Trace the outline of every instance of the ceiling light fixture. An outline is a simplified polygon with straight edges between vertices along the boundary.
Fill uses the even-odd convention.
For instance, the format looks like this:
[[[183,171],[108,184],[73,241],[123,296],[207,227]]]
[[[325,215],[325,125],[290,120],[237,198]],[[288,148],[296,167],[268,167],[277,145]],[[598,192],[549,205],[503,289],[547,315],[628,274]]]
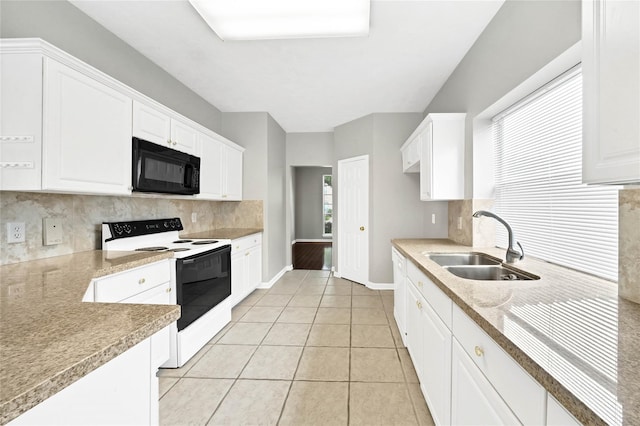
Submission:
[[[370,0],[189,0],[195,9],[222,40],[249,40],[272,39],[340,37],[367,36],[369,31]]]

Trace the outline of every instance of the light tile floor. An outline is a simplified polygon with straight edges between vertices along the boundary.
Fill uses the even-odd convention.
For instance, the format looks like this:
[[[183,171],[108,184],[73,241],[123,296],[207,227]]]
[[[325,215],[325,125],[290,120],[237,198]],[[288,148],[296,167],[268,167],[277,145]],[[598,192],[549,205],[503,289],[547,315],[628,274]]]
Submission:
[[[434,425],[420,390],[416,374],[407,351],[403,346],[393,316],[393,293],[389,291],[373,291],[349,281],[328,276],[328,272],[295,270],[285,274],[270,290],[256,290],[233,309],[231,322],[184,366],[178,369],[164,369],[160,371],[160,423],[168,425],[258,425]]]

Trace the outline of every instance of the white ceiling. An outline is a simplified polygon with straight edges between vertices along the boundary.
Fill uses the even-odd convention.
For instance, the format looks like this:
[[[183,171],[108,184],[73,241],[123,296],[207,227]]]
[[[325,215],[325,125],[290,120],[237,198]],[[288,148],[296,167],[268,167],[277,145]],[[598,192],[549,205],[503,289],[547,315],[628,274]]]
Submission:
[[[286,132],[315,132],[330,131],[336,126],[374,112],[422,112],[500,7],[504,0],[386,1],[372,0],[369,37],[251,41],[221,41],[187,1],[155,1],[71,0],[73,4],[204,98],[223,112],[268,111]]]

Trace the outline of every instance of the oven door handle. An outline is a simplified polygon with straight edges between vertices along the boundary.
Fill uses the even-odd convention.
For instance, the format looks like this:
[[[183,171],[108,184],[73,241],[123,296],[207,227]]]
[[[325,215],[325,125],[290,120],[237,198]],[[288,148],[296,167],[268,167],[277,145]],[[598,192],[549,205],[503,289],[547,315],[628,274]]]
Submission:
[[[183,262],[181,263],[185,264],[189,264],[194,263],[196,259],[186,259],[181,261]]]

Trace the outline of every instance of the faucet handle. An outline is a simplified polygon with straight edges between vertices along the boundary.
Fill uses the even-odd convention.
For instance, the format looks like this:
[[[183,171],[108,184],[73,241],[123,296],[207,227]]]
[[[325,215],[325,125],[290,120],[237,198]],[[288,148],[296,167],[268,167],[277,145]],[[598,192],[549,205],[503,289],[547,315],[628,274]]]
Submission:
[[[524,250],[522,246],[519,242],[520,241],[516,241],[516,242],[520,249],[520,255],[518,260],[522,260],[524,257]]]

